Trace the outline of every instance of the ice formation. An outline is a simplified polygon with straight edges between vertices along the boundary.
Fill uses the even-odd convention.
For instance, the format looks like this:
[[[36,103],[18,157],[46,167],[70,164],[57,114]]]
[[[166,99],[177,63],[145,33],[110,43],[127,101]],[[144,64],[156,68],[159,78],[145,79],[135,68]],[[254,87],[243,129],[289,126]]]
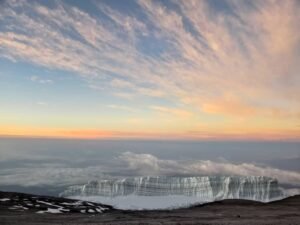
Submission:
[[[138,196],[171,196],[169,195],[193,196],[200,200],[198,201],[205,202],[214,201],[224,199],[246,199],[264,202],[268,202],[274,200],[282,198],[284,194],[278,184],[277,180],[272,178],[259,176],[247,176],[243,177],[237,176],[210,176],[188,177],[163,177],[165,176],[151,177],[131,177],[122,179],[118,179],[91,181],[88,184],[72,186],[65,190],[61,195],[65,197],[74,196],[97,196],[108,197],[127,196],[131,195]]]

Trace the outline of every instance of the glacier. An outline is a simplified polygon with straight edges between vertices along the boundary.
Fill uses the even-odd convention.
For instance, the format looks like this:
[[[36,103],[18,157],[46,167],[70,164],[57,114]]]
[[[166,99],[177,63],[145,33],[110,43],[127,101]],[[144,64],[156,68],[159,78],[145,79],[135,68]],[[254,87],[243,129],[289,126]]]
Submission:
[[[277,180],[273,178],[261,176],[211,176],[181,177],[175,176],[171,177],[167,176],[147,176],[145,177],[131,177],[119,179],[107,179],[95,181],[91,181],[83,185],[76,185],[68,187],[60,196],[65,197],[75,197],[84,200],[92,200],[107,204],[111,204],[118,208],[142,209],[157,208],[167,208],[192,204],[210,202],[225,199],[242,199],[253,200],[263,202],[267,202],[280,199],[285,197],[284,191],[280,188]],[[150,208],[149,203],[153,203]]]

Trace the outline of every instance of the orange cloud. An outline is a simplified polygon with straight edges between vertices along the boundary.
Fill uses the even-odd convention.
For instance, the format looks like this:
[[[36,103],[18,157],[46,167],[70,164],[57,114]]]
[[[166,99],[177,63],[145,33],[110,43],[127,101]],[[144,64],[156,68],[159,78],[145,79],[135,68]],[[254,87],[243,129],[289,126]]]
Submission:
[[[266,117],[276,119],[287,119],[289,120],[300,119],[300,108],[294,107],[295,108],[284,109],[276,107],[268,107],[264,105],[252,105],[240,99],[234,95],[226,95],[225,97],[221,97],[217,99],[205,102],[201,106],[201,110],[206,113],[212,114],[216,114],[230,116],[238,118],[255,117],[259,116],[260,117]]]
[[[24,137],[49,138],[57,138],[102,139],[154,139],[179,140],[183,139],[190,140],[300,140],[300,129],[291,129],[282,131],[277,129],[263,129],[259,131],[245,128],[243,129],[238,129],[234,127],[231,129],[227,128],[216,131],[213,129],[204,127],[199,130],[182,132],[184,131],[172,131],[158,132],[154,131],[150,132],[142,131],[114,131],[95,129],[68,129],[52,128],[24,127],[2,127],[0,130],[0,136]]]
[[[97,130],[88,130],[78,129],[74,130],[70,129],[52,128],[29,127],[27,127],[29,126],[8,126],[4,127],[1,127],[0,132],[0,136],[14,136],[35,137],[47,137],[68,138],[105,138],[112,137],[113,133],[109,131]]]
[[[254,116],[258,112],[255,108],[248,105],[242,102],[235,98],[225,98],[227,99],[222,99],[209,102],[205,103],[203,103],[201,108],[203,112],[215,114],[227,115],[236,116],[234,117]]]
[[[151,106],[150,108],[158,112],[163,113],[170,114],[179,118],[188,118],[192,116],[192,113],[186,110],[177,108],[173,108],[161,106]]]

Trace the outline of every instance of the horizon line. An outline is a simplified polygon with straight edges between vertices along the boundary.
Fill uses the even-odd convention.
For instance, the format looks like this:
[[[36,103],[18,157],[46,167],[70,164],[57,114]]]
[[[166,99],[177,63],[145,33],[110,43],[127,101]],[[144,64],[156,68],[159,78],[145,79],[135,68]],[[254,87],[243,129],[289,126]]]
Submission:
[[[252,137],[248,138],[244,137],[226,137],[228,138],[212,137],[201,138],[193,137],[186,138],[180,137],[182,138],[170,137],[160,137],[162,138],[154,137],[136,137],[138,136],[130,137],[87,137],[65,136],[54,136],[32,135],[10,135],[0,134],[0,139],[6,139],[4,138],[13,139],[37,139],[44,140],[42,139],[49,140],[72,140],[77,141],[75,140],[90,141],[162,141],[197,142],[206,142],[204,141],[211,142],[300,142],[300,138],[266,138],[268,137],[262,138]]]

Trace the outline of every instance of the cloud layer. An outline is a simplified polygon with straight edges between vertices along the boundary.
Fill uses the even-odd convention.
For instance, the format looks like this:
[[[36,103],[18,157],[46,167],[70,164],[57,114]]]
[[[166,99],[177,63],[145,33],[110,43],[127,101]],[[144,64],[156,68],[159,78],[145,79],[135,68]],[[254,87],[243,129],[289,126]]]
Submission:
[[[160,159],[151,154],[136,154],[132,152],[124,152],[115,159],[108,163],[102,162],[101,165],[97,165],[84,167],[68,166],[64,163],[47,163],[27,165],[27,167],[12,168],[6,169],[1,169],[0,176],[0,185],[40,186],[46,185],[59,186],[63,186],[86,183],[91,180],[100,179],[111,177],[142,176],[155,176],[162,175],[173,176],[180,175],[191,176],[214,175],[227,175],[250,176],[265,176],[277,178],[279,182],[285,184],[300,185],[300,172],[290,171],[268,167],[259,166],[252,163],[243,163],[219,162],[208,160],[170,160]]]
[[[258,166],[254,164],[248,163],[236,164],[228,162],[216,162],[209,160],[187,161],[182,162],[173,160],[163,160],[156,157],[150,154],[137,154],[130,152],[126,152],[121,155],[120,158],[123,161],[127,163],[127,168],[136,174],[143,175],[193,175],[197,176],[206,175],[229,175],[252,176],[264,176],[277,178],[281,183],[300,184],[300,173],[291,171],[287,171],[269,167],[264,167]]]

